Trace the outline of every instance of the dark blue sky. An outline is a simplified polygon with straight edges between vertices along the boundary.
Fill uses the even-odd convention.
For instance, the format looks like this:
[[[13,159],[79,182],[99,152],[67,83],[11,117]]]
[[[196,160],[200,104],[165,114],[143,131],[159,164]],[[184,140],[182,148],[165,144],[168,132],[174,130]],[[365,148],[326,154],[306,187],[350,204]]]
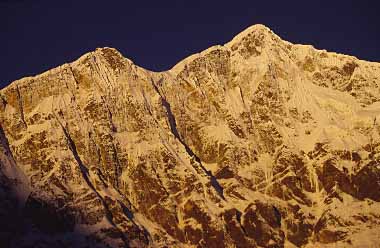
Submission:
[[[296,43],[311,44],[318,48],[353,55],[365,60],[380,61],[380,28],[379,1],[338,0],[322,1],[281,1],[259,0],[241,1],[237,0],[223,1],[204,0],[170,1],[161,0],[151,1],[135,0],[113,1],[79,0],[75,1],[33,0],[0,0],[0,87],[4,87],[10,82],[25,76],[38,74],[48,69],[76,59],[81,55],[98,47],[108,46],[117,48],[125,56],[131,59],[137,64],[145,68],[157,71],[169,69],[177,62],[187,56],[216,44],[223,44],[250,25],[261,23],[267,26],[284,39]]]

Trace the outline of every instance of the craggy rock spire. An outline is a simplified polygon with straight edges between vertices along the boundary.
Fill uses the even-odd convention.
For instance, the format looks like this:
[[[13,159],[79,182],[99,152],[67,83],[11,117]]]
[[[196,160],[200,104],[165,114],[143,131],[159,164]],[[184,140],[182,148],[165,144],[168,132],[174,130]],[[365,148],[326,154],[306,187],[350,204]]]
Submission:
[[[76,61],[53,69],[37,76],[19,79],[0,91],[1,156],[0,165],[0,220],[5,223],[14,220],[14,225],[0,228],[0,245],[13,247],[274,247],[374,247],[380,243],[380,167],[379,163],[380,131],[377,118],[380,114],[380,64],[284,41],[264,25],[253,25],[224,45],[215,46],[185,59],[166,72],[152,72],[139,67],[112,48],[100,48],[83,56]],[[20,205],[17,211],[8,206]]]

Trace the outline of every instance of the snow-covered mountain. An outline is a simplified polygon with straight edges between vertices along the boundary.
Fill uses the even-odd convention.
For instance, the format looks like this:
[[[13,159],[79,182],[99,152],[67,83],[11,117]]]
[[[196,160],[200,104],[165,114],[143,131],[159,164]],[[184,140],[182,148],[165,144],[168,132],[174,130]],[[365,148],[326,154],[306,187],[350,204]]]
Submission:
[[[264,25],[253,25],[226,44],[215,46],[185,59],[166,72],[154,72],[141,68],[112,48],[100,48],[81,57],[76,61],[50,70],[40,75],[15,81],[0,91],[0,162],[0,247],[301,247],[377,247],[380,241],[380,128],[377,118],[380,114],[380,64],[284,41]]]

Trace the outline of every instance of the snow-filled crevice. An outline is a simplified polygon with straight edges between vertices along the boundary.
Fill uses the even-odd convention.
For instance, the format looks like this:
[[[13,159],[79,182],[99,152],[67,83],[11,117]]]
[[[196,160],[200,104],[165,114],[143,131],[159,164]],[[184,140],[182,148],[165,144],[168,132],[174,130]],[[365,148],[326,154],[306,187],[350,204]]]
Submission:
[[[113,217],[111,212],[108,207],[103,198],[95,188],[91,181],[90,181],[88,169],[87,168],[82,161],[77,151],[75,143],[72,139],[70,135],[68,130],[64,126],[58,119],[56,116],[56,119],[61,127],[68,144],[70,150],[75,160],[79,166],[83,177],[85,181],[89,187],[96,195],[100,200],[103,206],[106,213],[106,217],[108,221],[110,224],[121,232],[119,228],[117,226],[113,221]],[[120,237],[127,246],[128,242],[127,238],[123,235]]]
[[[242,214],[240,211],[237,211],[236,216],[236,218],[238,222],[238,224],[240,228],[246,237],[247,236],[248,236],[246,231],[242,223],[242,218],[241,220]]]
[[[79,81],[78,81],[76,76],[73,70],[71,65],[69,65],[69,69],[74,80],[77,88],[79,87]]]
[[[102,103],[104,106],[106,110],[110,128],[112,132],[116,132],[117,130],[116,126],[113,120],[113,113],[112,113],[108,103],[107,102],[104,96],[101,96],[101,99]]]
[[[143,234],[146,240],[147,240],[150,242],[152,242],[152,238],[151,235],[147,229],[142,225],[140,225],[135,222],[135,218],[134,214],[122,201],[118,201],[119,204],[121,205],[123,212],[132,223],[135,226],[139,228],[143,231]]]
[[[70,150],[75,160],[79,166],[83,177],[87,184],[90,188],[101,200],[104,205],[104,200],[101,196],[96,190],[89,178],[89,174],[88,170],[84,164],[83,163],[77,151],[76,146],[69,133],[67,129],[59,122],[66,139]],[[112,224],[112,218],[110,213],[108,213],[108,209],[105,205],[106,211],[108,216],[107,217]]]
[[[18,88],[18,84],[16,87],[17,99],[19,106],[20,116],[21,120],[25,126],[26,128],[27,126],[25,119],[23,106],[22,99],[22,98],[19,87]]]
[[[225,199],[223,192],[223,188],[219,183],[214,175],[208,170],[204,167],[201,161],[201,160],[193,151],[183,140],[180,135],[178,131],[175,117],[171,109],[170,103],[169,103],[159,90],[153,79],[151,81],[154,88],[157,93],[160,97],[162,105],[165,109],[167,113],[168,120],[170,127],[172,133],[184,147],[189,156],[195,160],[200,166],[204,173],[210,178],[210,182],[213,187],[222,199],[226,200]]]

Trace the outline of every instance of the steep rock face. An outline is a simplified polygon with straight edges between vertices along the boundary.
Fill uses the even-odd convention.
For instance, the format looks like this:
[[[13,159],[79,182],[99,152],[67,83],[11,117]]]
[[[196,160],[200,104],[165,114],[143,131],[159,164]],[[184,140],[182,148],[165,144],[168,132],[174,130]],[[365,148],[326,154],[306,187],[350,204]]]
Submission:
[[[20,220],[13,226],[1,228],[0,234],[10,247],[87,247],[360,247],[375,247],[380,241],[380,167],[378,159],[380,146],[380,131],[376,118],[380,113],[379,96],[380,64],[362,61],[353,57],[317,50],[310,46],[296,45],[282,40],[265,26],[255,25],[242,32],[226,45],[213,47],[185,59],[167,72],[151,72],[139,67],[112,48],[102,48],[83,56],[73,63],[63,65],[37,76],[15,81],[0,92],[2,142],[0,180],[1,213],[9,211]],[[9,216],[1,214],[4,223],[9,221]],[[19,205],[18,211],[11,209],[11,205]]]

